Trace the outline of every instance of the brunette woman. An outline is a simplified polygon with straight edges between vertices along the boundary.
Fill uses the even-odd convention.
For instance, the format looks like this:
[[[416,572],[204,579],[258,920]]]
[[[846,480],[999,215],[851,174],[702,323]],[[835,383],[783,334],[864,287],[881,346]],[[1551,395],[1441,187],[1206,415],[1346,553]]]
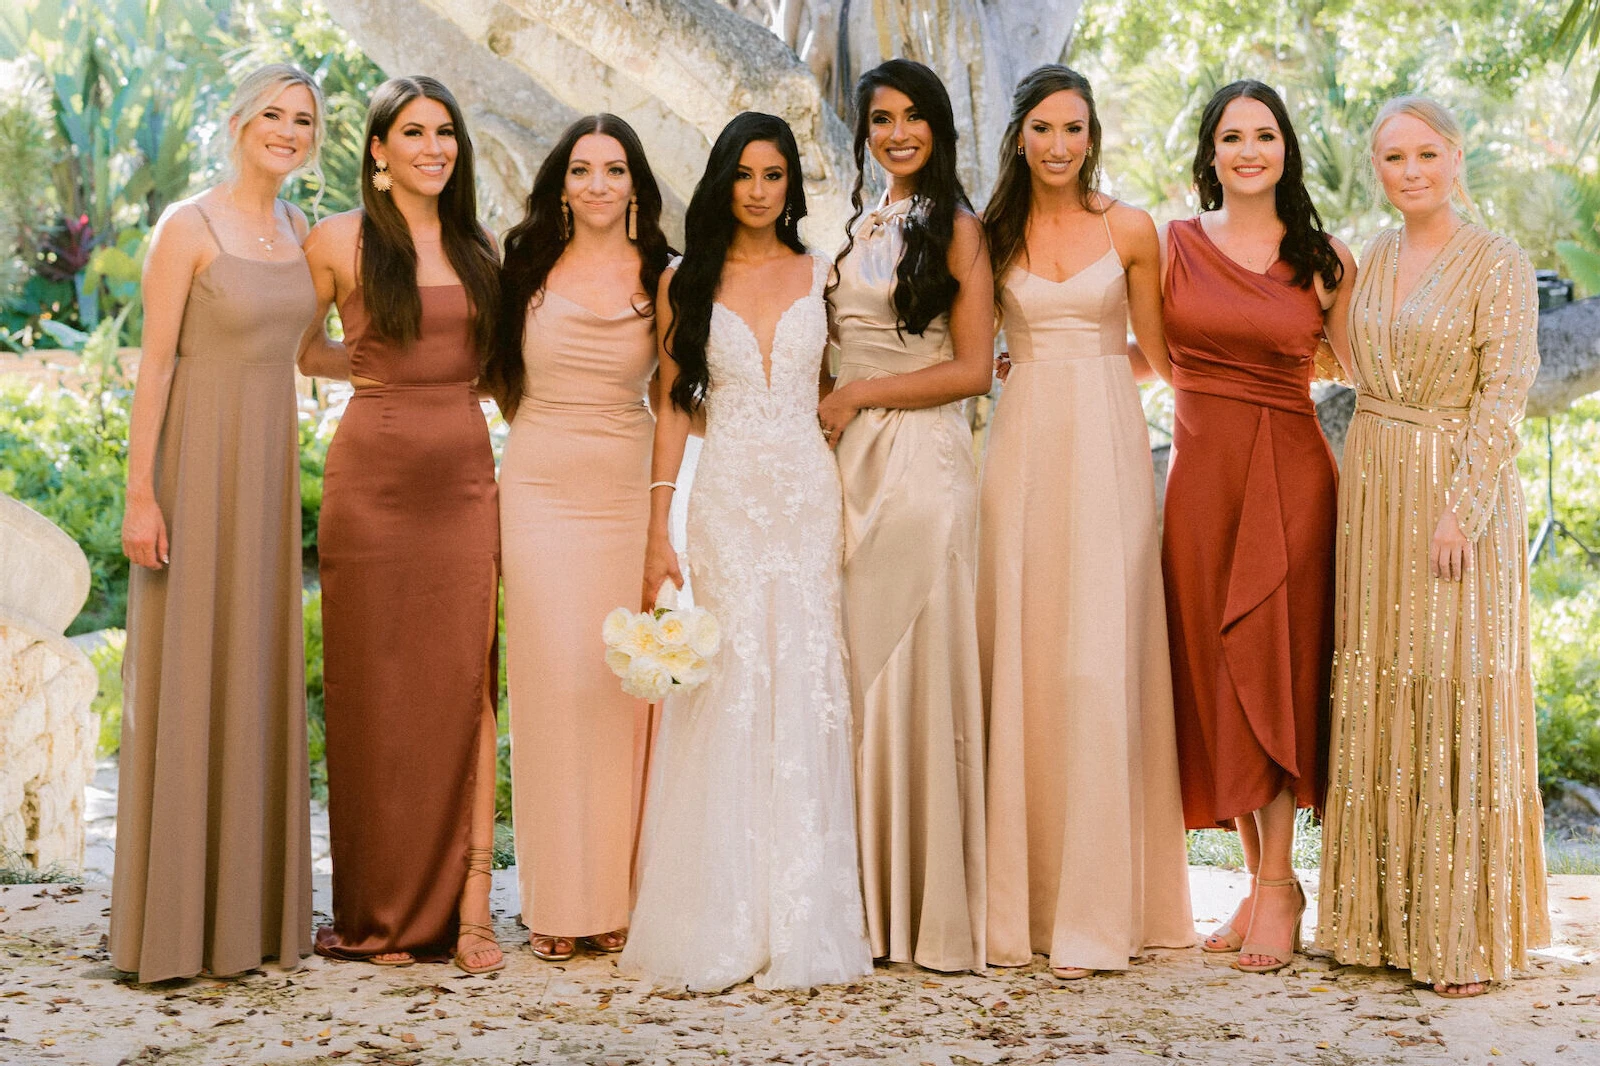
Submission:
[[[992,277],[982,230],[956,174],[956,129],[947,93],[935,74],[923,64],[895,58],[864,74],[856,88],[854,213],[830,298],[840,355],[838,385],[818,406],[824,432],[836,446],[845,497],[845,612],[857,730],[858,812],[867,922],[874,955],[946,972],[984,966],[985,885],[983,715],[975,610],[977,484],[970,429],[961,401],[990,388],[994,317]],[[862,194],[868,150],[889,184],[880,205],[865,214]]]
[[[705,682],[682,696],[668,696],[654,760],[632,937],[621,968],[664,985],[713,991],[752,977],[760,987],[800,988],[855,979],[871,971],[857,870],[848,689],[840,615],[841,508],[839,474],[814,415],[828,334],[824,289],[830,263],[805,251],[796,228],[806,213],[800,156],[790,127],[776,116],[743,112],[720,133],[686,213],[686,255],[662,281],[662,383],[672,402],[661,407],[655,440],[650,531],[642,594],[651,602],[665,580],[684,578],[668,537],[668,512],[692,417],[703,409],[707,429],[688,508],[687,549],[696,598],[721,624],[722,643]]]
[[[318,296],[316,323],[303,340],[300,365],[307,374],[348,379],[356,388],[328,452],[319,534],[323,607],[330,832],[334,869],[333,922],[317,933],[318,953],[391,965],[447,958],[474,974],[503,966],[489,912],[495,757],[494,704],[498,529],[493,463],[486,424],[475,393],[498,304],[498,267],[492,243],[476,218],[472,146],[457,102],[443,85],[428,77],[394,78],[377,88],[369,108],[362,173],[363,209],[331,217],[314,228],[307,247]],[[327,306],[337,300],[345,341],[332,343],[321,328]]]
[[[300,243],[307,229],[303,215],[276,197],[289,175],[315,162],[323,133],[322,97],[312,77],[295,67],[271,64],[242,79],[226,121],[233,171],[223,183],[169,209],[156,227],[144,269],[142,354],[132,413],[123,545],[134,566],[130,577],[117,840],[109,939],[112,964],[144,981],[241,973],[270,957],[291,968],[310,950],[310,858],[300,574],[300,501],[294,355],[300,334],[313,319],[316,297]]]
[[[1529,646],[1526,523],[1514,456],[1528,391],[1537,373],[1537,298],[1530,259],[1513,241],[1463,219],[1456,206],[1473,209],[1462,180],[1462,130],[1446,109],[1425,97],[1401,97],[1380,109],[1370,139],[1372,165],[1403,225],[1378,235],[1364,256],[1350,311],[1351,358],[1359,396],[1346,445],[1340,496],[1330,804],[1326,821],[1317,942],[1345,964],[1401,967],[1449,998],[1478,995],[1527,965],[1527,952],[1550,942]]]
[[[637,135],[622,119],[603,113],[578,120],[566,129],[536,175],[524,218],[506,237],[499,320],[488,376],[511,427],[500,476],[515,833],[524,924],[536,956],[553,962],[570,958],[580,938],[602,953],[622,950],[628,921],[636,820],[642,797],[647,705],[625,694],[597,651],[602,620],[612,608],[633,602],[645,549],[653,420],[645,398],[657,362],[653,293],[670,251],[660,228],[661,196]]]
[[[1331,650],[1335,468],[1309,394],[1315,354],[1326,333],[1341,352],[1342,324],[1354,269],[1347,250],[1327,234],[1304,186],[1302,157],[1283,101],[1269,86],[1247,79],[1220,88],[1204,108],[1192,171],[1203,213],[1165,228],[1163,266],[1165,332],[1176,399],[1174,453],[1166,490],[1163,553],[1184,812],[1189,828],[1237,827],[1253,884],[1227,924],[1202,945],[1209,951],[1240,951],[1237,968],[1262,973],[1288,965],[1297,949],[1305,896],[1290,864],[1296,807],[1322,807],[1325,785],[1328,673]]]
[[[1123,969],[1149,946],[1181,947],[1193,942],[1152,470],[1145,419],[1131,369],[1127,337],[1130,321],[1146,360],[1168,376],[1162,325],[1157,231],[1149,216],[1098,191],[1101,127],[1088,80],[1069,68],[1051,65],[1030,72],[1015,90],[996,189],[984,213],[1010,368],[987,440],[980,509],[979,630],[988,721],[988,960],[998,965],[1025,965],[1040,951],[1061,978],[1081,978],[1098,969]]]

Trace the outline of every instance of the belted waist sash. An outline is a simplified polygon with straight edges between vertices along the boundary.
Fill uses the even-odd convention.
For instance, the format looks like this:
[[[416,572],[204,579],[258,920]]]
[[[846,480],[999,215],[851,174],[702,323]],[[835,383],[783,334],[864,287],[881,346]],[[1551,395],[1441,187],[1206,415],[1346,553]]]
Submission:
[[[1355,414],[1368,414],[1378,418],[1438,430],[1451,431],[1465,428],[1470,407],[1414,405],[1396,401],[1382,399],[1367,393],[1359,393]]]

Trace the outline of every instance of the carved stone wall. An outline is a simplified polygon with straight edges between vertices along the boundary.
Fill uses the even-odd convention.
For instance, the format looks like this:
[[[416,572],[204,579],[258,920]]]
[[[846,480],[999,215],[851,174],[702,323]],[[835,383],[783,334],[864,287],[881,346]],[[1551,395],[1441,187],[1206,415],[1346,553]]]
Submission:
[[[83,604],[89,586],[89,563],[80,548],[55,525],[14,499],[0,495],[0,846],[34,867],[81,866],[84,843],[84,790],[93,773],[98,724],[91,706],[97,687],[96,671],[83,652],[61,635]]]

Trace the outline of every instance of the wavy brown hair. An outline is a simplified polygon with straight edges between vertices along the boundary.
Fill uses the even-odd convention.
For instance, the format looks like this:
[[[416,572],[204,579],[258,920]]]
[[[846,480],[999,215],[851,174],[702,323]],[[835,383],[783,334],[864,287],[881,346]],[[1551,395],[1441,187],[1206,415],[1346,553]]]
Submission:
[[[376,168],[371,146],[384,141],[404,107],[420,97],[435,100],[449,112],[458,148],[453,171],[439,197],[442,247],[465,291],[474,315],[474,340],[480,360],[487,356],[492,336],[493,314],[498,302],[498,262],[490,238],[477,219],[473,147],[459,105],[445,85],[425,75],[389,79],[374,92],[368,111],[361,177],[363,209],[360,238],[360,284],[375,333],[398,344],[416,340],[420,336],[422,307],[417,281],[417,254],[409,226],[389,194],[375,190],[371,180]]]
[[[1224,191],[1214,166],[1216,156],[1215,137],[1227,105],[1237,99],[1254,99],[1265,105],[1273,115],[1284,141],[1284,168],[1275,188],[1276,213],[1286,230],[1279,247],[1279,257],[1294,269],[1293,285],[1304,288],[1312,285],[1314,276],[1320,276],[1326,288],[1334,289],[1343,277],[1343,266],[1306,188],[1302,153],[1285,104],[1277,92],[1261,81],[1243,79],[1224,86],[1211,97],[1202,114],[1192,172],[1202,212],[1216,210],[1223,205]]]
[[[569,237],[563,234],[560,204],[568,167],[576,143],[589,133],[613,137],[622,146],[637,202],[635,246],[640,256],[639,282],[644,299],[635,302],[635,311],[642,317],[652,317],[658,282],[673,252],[660,225],[663,206],[662,195],[638,135],[628,123],[614,114],[600,113],[578,119],[566,128],[541,164],[525,203],[525,216],[505,236],[498,309],[495,318],[494,338],[486,369],[486,380],[506,420],[514,419],[527,377],[523,349],[527,313],[532,302],[541,298],[548,275],[564,251]]]
[[[1065,91],[1079,95],[1088,107],[1089,150],[1082,160],[1078,178],[1078,198],[1085,209],[1100,215],[1110,207],[1094,208],[1100,176],[1102,130],[1090,84],[1083,75],[1061,64],[1048,64],[1034,69],[1019,82],[1013,94],[1009,124],[1001,141],[998,177],[983,218],[992,259],[996,303],[1001,299],[1002,281],[1010,267],[1024,252],[1032,198],[1032,174],[1025,157],[1016,151],[1027,116],[1055,93]]]

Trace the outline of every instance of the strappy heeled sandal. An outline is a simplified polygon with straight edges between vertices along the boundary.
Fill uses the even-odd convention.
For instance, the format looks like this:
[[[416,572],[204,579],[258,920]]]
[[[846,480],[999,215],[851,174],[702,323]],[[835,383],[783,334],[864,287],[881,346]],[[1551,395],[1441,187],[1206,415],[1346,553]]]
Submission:
[[[1274,972],[1290,964],[1301,945],[1301,924],[1307,905],[1305,893],[1297,877],[1287,879],[1271,880],[1257,878],[1256,887],[1281,887],[1294,886],[1299,896],[1299,904],[1295,912],[1290,947],[1286,956],[1274,947],[1253,941],[1242,943],[1240,950],[1241,957],[1248,955],[1255,955],[1273,959],[1272,963],[1263,965],[1235,962],[1234,967],[1242,972],[1253,973],[1265,973]],[[1251,925],[1253,929],[1255,916],[1253,912]]]
[[[597,952],[610,954],[622,952],[627,945],[628,934],[626,929],[619,929],[608,932],[582,938],[582,942]]]
[[[575,942],[573,938],[542,934],[531,934],[530,939],[530,947],[535,957],[548,962],[563,962],[571,959],[575,952]],[[547,948],[541,946],[541,944],[549,944]]]
[[[1201,951],[1208,953],[1238,953],[1243,943],[1243,936],[1233,927],[1232,922],[1239,912],[1237,906],[1234,915],[1225,923],[1200,942]],[[1252,874],[1251,881],[1251,896],[1253,899],[1255,879]]]
[[[407,952],[393,952],[384,954],[396,956],[392,958],[382,958],[376,955],[367,957],[365,961],[377,966],[396,967],[403,967],[413,965],[416,961],[414,956]]]
[[[472,935],[493,944],[499,958],[492,964],[474,966],[467,961],[467,957],[475,952],[457,950],[452,959],[455,966],[468,974],[477,975],[498,971],[506,967],[506,959],[490,924],[458,922],[460,933]],[[467,877],[477,874],[492,878],[493,849],[489,847],[468,847]]]
[[[1099,971],[1092,968],[1072,966],[1064,967],[1051,967],[1050,971],[1056,978],[1067,981],[1083,979],[1094,975]]]
[[[1489,992],[1492,982],[1488,981],[1476,981],[1457,984],[1440,983],[1423,985],[1443,998],[1456,999],[1476,998]],[[1476,991],[1468,991],[1473,985],[1477,986]]]

